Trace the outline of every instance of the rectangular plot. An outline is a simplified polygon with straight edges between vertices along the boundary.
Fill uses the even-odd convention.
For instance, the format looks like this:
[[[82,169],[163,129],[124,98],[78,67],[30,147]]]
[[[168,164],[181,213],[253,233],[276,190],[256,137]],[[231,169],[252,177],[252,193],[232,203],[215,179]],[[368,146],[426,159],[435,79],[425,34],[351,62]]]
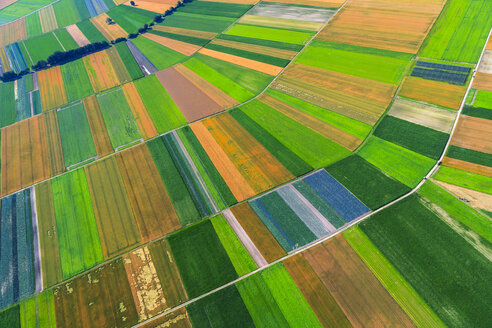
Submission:
[[[100,51],[87,56],[83,58],[84,63],[90,80],[93,88],[96,93],[109,89],[119,84],[119,81],[114,68],[106,51]]]
[[[238,276],[214,229],[212,224],[208,219],[172,235],[167,238],[170,245],[185,287],[190,298],[193,298],[233,280],[237,278]]]
[[[52,290],[47,290],[36,296],[24,301],[20,304],[20,326],[16,327],[45,327],[47,328],[56,327],[56,323],[53,294]],[[14,325],[10,326],[14,328]]]
[[[428,69],[416,67],[412,70],[411,76],[419,77],[431,80],[446,82],[453,84],[459,85],[463,85],[467,82],[468,74],[464,73],[448,72],[450,71],[435,69]]]
[[[363,204],[351,193],[324,170],[322,170],[303,179],[307,183],[333,208],[348,222],[349,222],[371,211]]]
[[[117,76],[119,81],[119,84],[121,84],[132,81],[133,80],[131,76],[127,70],[126,66],[119,54],[117,49],[116,46],[113,46],[106,50],[106,51]]]
[[[275,41],[286,42],[298,44],[305,44],[309,40],[312,35],[311,33],[295,31],[291,31],[279,29],[264,27],[236,24],[228,30],[227,30],[226,34],[248,37],[270,40]]]
[[[164,327],[177,328],[192,328],[192,325],[190,321],[189,316],[186,310],[187,309],[183,307],[174,311],[163,316],[157,317],[141,327],[146,328],[154,328],[159,325],[163,325]]]
[[[100,236],[103,253],[105,258],[110,258],[136,245],[140,242],[141,237],[138,231],[138,227],[131,209],[124,185],[115,159],[111,157],[85,167],[86,174]]]
[[[52,180],[53,200],[54,209],[56,220],[56,234],[58,238],[63,279],[67,279],[103,261],[103,255],[86,178],[83,170],[81,169],[58,177]]]
[[[144,139],[148,139],[154,137],[158,134],[157,130],[133,82],[122,85],[122,89],[128,104],[130,107]]]
[[[339,235],[307,251],[303,254],[322,282],[328,289],[347,316],[353,326],[379,325],[384,326],[413,326],[412,322],[399,306],[343,238]]]
[[[68,99],[65,90],[64,83],[62,75],[60,66],[56,66],[45,70],[38,71],[37,75],[42,107],[43,111],[58,107],[68,103]]]
[[[90,43],[90,42],[84,34],[75,23],[71,25],[67,26],[66,29],[75,41],[79,47],[82,47]]]
[[[162,236],[175,230],[181,226],[177,215],[175,211],[170,198],[161,179],[147,146],[144,144],[129,149],[119,153],[116,156],[118,163],[142,238],[142,242],[146,242]]]
[[[69,282],[59,286],[54,290],[54,294],[56,321],[58,327],[72,327],[76,328],[89,327],[96,325],[102,327],[114,326],[125,327],[133,325],[138,322],[138,314],[133,300],[131,288],[127,279],[124,264],[124,260],[120,258],[101,267],[87,274],[80,276]],[[79,319],[74,321],[74,317]]]
[[[455,132],[453,135],[451,142],[452,145],[477,151],[483,152],[488,154],[492,154],[492,120],[467,116],[462,116],[460,119]]]
[[[200,49],[200,46],[176,40],[151,33],[147,33],[143,36],[161,45],[180,53],[186,56],[190,56]]]
[[[255,25],[265,27],[269,27],[276,28],[297,30],[312,31],[316,31],[320,29],[323,25],[323,23],[312,22],[304,21],[293,19],[288,19],[280,17],[271,17],[252,15],[248,13],[240,18],[237,23],[252,25]]]
[[[114,22],[112,24],[108,24],[106,21],[109,16],[105,12],[95,17],[90,18],[90,20],[99,31],[103,34],[106,39],[110,40],[114,40],[121,37],[127,37],[128,34],[121,26]]]
[[[38,12],[40,19],[43,34],[53,30],[57,29],[58,27],[57,21],[53,7],[54,6],[47,6],[45,7],[40,9]]]
[[[100,158],[113,152],[113,148],[110,141],[107,128],[100,110],[97,100],[96,96],[93,96],[83,99],[83,102],[87,117],[97,154]]]
[[[141,138],[142,137],[131,110],[121,89],[118,89],[96,97],[106,126],[111,143],[114,149],[116,149],[121,146],[126,145]]]
[[[115,45],[115,47],[117,50],[122,62],[123,62],[130,77],[130,80],[134,80],[143,77],[144,75],[135,58],[131,51],[129,49],[126,42],[120,42]]]
[[[70,102],[81,99],[90,95],[94,93],[86,70],[82,59],[74,61],[61,66],[61,70],[66,91],[67,97],[68,102]]]
[[[82,102],[78,104],[57,112],[58,122],[60,129],[60,133],[64,154],[65,166],[70,167],[71,165],[79,163],[92,157],[96,156],[96,151],[92,137],[90,128]]]

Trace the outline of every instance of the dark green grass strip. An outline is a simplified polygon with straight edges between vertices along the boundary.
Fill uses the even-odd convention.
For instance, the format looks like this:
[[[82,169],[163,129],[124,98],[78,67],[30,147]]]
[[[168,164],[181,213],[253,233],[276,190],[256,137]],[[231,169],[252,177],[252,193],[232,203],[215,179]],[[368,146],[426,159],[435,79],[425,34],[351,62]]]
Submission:
[[[124,5],[119,6],[115,7],[108,11],[107,14],[110,17],[118,24],[128,33],[135,33],[145,24],[150,24],[157,13],[138,8]]]
[[[357,155],[352,155],[326,168],[331,175],[348,189],[361,201],[372,210],[374,210],[406,193],[410,191],[409,187],[383,173],[376,167]]]
[[[251,5],[217,2],[193,1],[193,2],[187,4],[183,7],[179,9],[179,12],[199,14],[203,15],[220,16],[226,17],[237,18],[244,14],[248,10],[253,6]]]
[[[223,285],[237,278],[237,274],[231,262],[216,233],[210,220],[205,220],[171,235],[168,238],[169,243],[184,285],[190,299]]]
[[[254,327],[253,321],[236,287],[233,285],[225,288],[193,303],[187,306],[187,311],[194,328],[219,327],[229,328],[230,327]]]
[[[209,42],[209,40],[195,37],[170,33],[156,30],[150,30],[149,33],[150,33],[161,36],[180,41],[200,46],[202,46]]]
[[[160,175],[165,185],[180,221],[183,226],[192,222],[198,219],[200,215],[184,182],[173,162],[172,158],[165,146],[164,141],[162,137],[150,140],[147,144]]]
[[[437,160],[440,156],[448,139],[448,134],[438,131],[416,124],[391,116],[386,116],[378,126],[374,133],[374,135],[381,138],[431,158]]]
[[[487,119],[492,120],[492,109],[477,107],[469,106],[465,106],[463,109],[462,113],[465,115],[470,116]]]
[[[423,205],[418,195],[413,194],[394,205],[378,213],[368,220],[361,223],[360,227],[363,231],[383,254],[415,289],[443,321],[446,325],[456,327],[485,327],[490,326],[490,318],[492,318],[492,308],[489,301],[492,294],[492,287],[490,280],[492,269],[489,260],[472,247],[464,238],[457,233],[431,211]]]
[[[353,52],[357,53],[388,57],[393,58],[400,59],[408,61],[413,58],[413,54],[399,52],[388,50],[372,48],[368,47],[358,46],[348,44],[327,42],[315,40],[312,44],[314,46],[334,49]]]
[[[222,34],[217,38],[227,40],[239,42],[251,44],[271,47],[280,49],[296,51],[300,51],[304,46],[290,43],[275,41],[259,39],[233,35],[226,34]]]
[[[237,121],[276,158],[295,176],[299,176],[312,170],[313,168],[280,142],[267,131],[264,129],[243,112],[239,109],[233,109],[230,113],[234,118]]]
[[[0,113],[0,127],[6,126],[16,122],[16,105],[14,91],[14,82],[7,82],[3,83],[0,83],[0,100],[2,104],[2,109]]]
[[[228,206],[234,205],[237,201],[227,185],[201,145],[189,126],[187,126],[182,129],[183,136],[184,134],[185,136],[192,146],[195,152],[200,159],[201,163],[206,170],[210,178]]]
[[[115,46],[119,55],[127,70],[130,75],[132,80],[135,80],[143,77],[144,75],[140,67],[133,56],[125,42],[120,42],[115,45]]]
[[[228,47],[223,46],[215,44],[207,44],[206,48],[221,52],[230,54],[258,61],[265,63],[282,67],[286,66],[290,61],[285,59],[279,58],[247,51]]]
[[[449,157],[469,162],[481,165],[492,167],[492,154],[485,153],[469,149],[459,147],[451,145],[448,150],[446,155]]]
[[[77,26],[90,42],[92,43],[104,41],[108,41],[100,31],[94,26],[90,20],[84,20],[76,24]]]
[[[2,326],[7,327],[16,328],[20,328],[21,326],[20,313],[20,308],[18,304],[14,306],[0,312],[0,322]]]
[[[203,15],[177,12],[177,13],[167,17],[164,22],[159,25],[161,25],[196,30],[218,33],[220,33],[233,23],[235,19],[233,18],[220,17],[216,16],[215,17]]]

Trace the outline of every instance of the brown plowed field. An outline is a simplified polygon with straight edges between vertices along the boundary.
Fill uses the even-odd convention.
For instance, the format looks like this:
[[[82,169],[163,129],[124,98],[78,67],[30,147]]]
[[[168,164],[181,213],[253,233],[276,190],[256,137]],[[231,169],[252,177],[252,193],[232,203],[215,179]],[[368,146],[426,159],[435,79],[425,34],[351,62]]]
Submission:
[[[481,90],[490,91],[492,91],[492,74],[487,73],[477,72],[473,82],[473,88]]]
[[[162,71],[156,73],[156,75],[187,120],[187,121],[192,122],[223,110],[221,106],[214,101],[187,79],[177,71],[173,66]]]
[[[182,54],[186,56],[191,56],[200,49],[200,46],[168,38],[158,35],[150,33],[146,33],[142,35],[142,36],[147,38]]]
[[[142,238],[142,242],[147,242],[162,236],[175,230],[181,227],[180,222],[178,218],[163,182],[156,167],[150,152],[145,144],[140,144],[117,154],[116,157],[127,192]]]
[[[240,201],[255,195],[255,191],[251,188],[246,180],[234,165],[225,152],[219,145],[204,125],[203,122],[197,122],[190,125],[195,135],[220,174],[237,200]]]
[[[462,115],[459,121],[456,129],[451,140],[451,144],[460,147],[474,150],[487,153],[492,155],[492,120]]]
[[[27,32],[25,16],[15,21],[0,26],[0,47],[3,47],[7,45],[11,44],[20,40],[27,39]]]
[[[352,326],[346,316],[340,308],[336,301],[321,281],[302,254],[298,254],[285,260],[282,262],[309,304],[318,318],[321,324],[325,327],[352,327]]]
[[[95,146],[98,157],[102,157],[107,155],[113,152],[113,149],[109,137],[106,126],[104,121],[97,101],[96,96],[93,95],[82,100],[84,105]]]
[[[66,27],[66,29],[73,39],[74,39],[78,46],[82,47],[90,43],[90,42],[87,38],[78,27],[76,24],[73,24]]]
[[[323,283],[328,289],[342,309],[354,327],[410,327],[415,326],[412,322],[369,269],[353,250],[341,235],[339,235],[329,240],[308,250],[303,254],[309,263]]]
[[[83,58],[84,64],[88,73],[89,78],[91,82],[93,88],[96,93],[109,89],[115,86],[119,85],[119,80],[108,55],[105,51],[100,51],[87,56]]]
[[[260,101],[277,110],[287,116],[288,116],[307,127],[346,148],[353,151],[362,143],[362,140],[348,133],[322,121],[302,111],[266,94],[264,94],[259,97]]]
[[[56,318],[56,325],[58,328],[101,327],[129,327],[137,323],[138,319],[138,314],[134,303],[130,286],[126,274],[123,259],[120,258],[94,270],[69,282],[59,286],[54,289],[54,298]]]
[[[124,93],[126,99],[132,112],[138,126],[145,140],[157,136],[158,132],[136,88],[133,82],[125,84],[121,86]]]
[[[243,203],[231,208],[231,211],[247,234],[251,239],[266,261],[270,263],[286,255],[286,253],[253,210],[248,203]]]
[[[122,253],[127,250],[139,244],[140,240],[140,236],[137,223],[136,223],[119,169],[115,157],[110,157],[85,167],[85,171],[87,179],[99,233],[104,256],[106,259]]]
[[[48,153],[47,154],[50,167],[51,176],[55,175],[60,174],[65,171],[65,167],[63,151],[57,116],[55,111],[51,111],[43,115],[45,121],[46,129],[46,133]]]
[[[487,176],[492,177],[492,167],[487,166],[468,162],[461,160],[448,157],[444,157],[443,162],[444,166],[452,167],[470,172],[476,173],[478,174]]]
[[[450,184],[437,180],[433,180],[433,182],[458,197],[466,198],[469,202],[470,205],[478,209],[486,210],[492,212],[492,195],[480,192],[462,187]]]
[[[407,76],[404,80],[398,95],[411,98],[454,109],[459,109],[463,98],[466,92],[466,87],[454,85],[446,83],[427,80],[410,76]]]
[[[56,66],[45,70],[42,70],[37,72],[38,83],[41,101],[42,109],[44,111],[59,107],[68,103],[63,80],[60,66]]]
[[[199,50],[199,53],[218,59],[231,63],[262,72],[269,75],[276,76],[281,72],[283,68],[274,65],[268,64],[245,58],[216,51],[209,49],[203,48]]]
[[[142,1],[144,0],[139,0],[138,3],[138,8],[141,9],[158,13],[162,14],[163,13],[172,6],[174,6],[177,4],[177,0],[148,0]],[[127,1],[123,3],[126,5],[131,6],[131,1]]]
[[[90,20],[99,31],[103,34],[106,39],[110,41],[122,37],[127,37],[128,33],[120,26],[116,23],[110,24],[106,24],[106,20],[109,16],[104,13],[100,14],[100,15],[90,18]]]

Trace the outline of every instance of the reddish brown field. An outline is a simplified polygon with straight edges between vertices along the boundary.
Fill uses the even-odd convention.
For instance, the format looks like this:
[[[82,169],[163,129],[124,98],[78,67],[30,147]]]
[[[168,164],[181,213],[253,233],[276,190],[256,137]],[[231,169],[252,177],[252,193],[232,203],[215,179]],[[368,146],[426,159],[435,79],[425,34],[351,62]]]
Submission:
[[[141,239],[137,223],[135,219],[115,157],[110,157],[103,160],[96,162],[85,167],[85,171],[97,224],[104,257],[109,258],[122,253],[138,245]]]
[[[352,327],[350,323],[338,304],[328,290],[323,284],[312,268],[302,254],[298,254],[283,261],[283,264],[291,276],[318,318],[321,324],[325,327]]]
[[[146,33],[141,35],[151,40],[171,49],[180,53],[186,56],[190,56],[197,52],[201,47],[196,45],[176,40],[168,38],[158,35],[150,33]]]
[[[156,319],[142,326],[142,328],[193,328],[190,321],[185,307],[181,308],[163,316]]]
[[[90,42],[87,38],[81,31],[76,24],[73,24],[68,26],[67,25],[66,29],[68,32],[70,34],[77,44],[77,45],[81,47],[86,45],[90,43]]]
[[[224,113],[204,120],[203,124],[242,175],[253,189],[255,193],[260,193],[274,187],[287,181],[294,177],[278,160],[252,136],[228,113]]]
[[[83,99],[83,102],[86,113],[94,142],[96,150],[98,157],[102,157],[107,155],[113,152],[113,149],[109,137],[106,126],[104,121],[95,95]]]
[[[401,2],[381,0],[352,0],[345,5],[340,14],[334,17],[318,36],[319,40],[344,43],[368,47],[411,53],[416,53],[441,10],[446,1],[440,0],[427,1],[421,9],[419,4],[415,4],[415,1],[406,0]]]
[[[0,26],[0,48],[5,46],[24,39],[27,39],[27,31],[25,17],[21,17],[23,18],[17,20]]]
[[[137,124],[145,140],[157,136],[158,132],[134,84],[133,82],[122,85],[122,90],[135,118]]]
[[[262,102],[275,109],[287,116],[293,119],[314,131],[320,134],[342,146],[352,151],[354,151],[362,142],[362,140],[348,133],[322,121],[298,109],[276,99],[266,94],[262,94],[258,99]]]
[[[44,111],[59,107],[68,103],[63,80],[60,66],[56,66],[45,70],[42,70],[37,72],[38,83],[41,101],[42,109]]]
[[[156,75],[182,113],[189,122],[195,121],[215,113],[222,111],[222,107],[209,97],[201,90],[177,71],[173,66],[162,71],[156,73]]]
[[[353,327],[410,327],[415,326],[412,322],[369,269],[353,250],[341,235],[339,235],[327,241],[304,252],[305,258],[340,306],[350,321]]]
[[[31,118],[6,127],[1,130],[1,194],[5,195],[21,189],[60,173],[64,170],[63,157],[55,111],[52,115],[38,115]]]
[[[460,160],[448,157],[444,157],[442,163],[446,166],[455,168],[478,174],[487,176],[492,177],[492,167],[487,166],[473,163]]]
[[[462,115],[459,121],[456,129],[451,140],[451,144],[460,147],[474,150],[487,153],[492,155],[492,120],[490,120]]]
[[[178,64],[172,67],[183,76],[192,83],[216,103],[220,105],[224,109],[228,109],[235,106],[239,104],[239,102],[230,96],[201,77],[188,68],[181,64]]]
[[[175,230],[182,227],[155,164],[146,144],[142,144],[116,154],[117,161],[138,226],[142,238],[142,242],[147,242],[162,236]]]
[[[183,303],[189,299],[183,285],[170,248],[167,240],[163,239],[148,246],[155,267],[164,295],[166,306],[165,310],[169,309]]]
[[[231,212],[232,212],[241,226],[246,232],[267,262],[270,263],[286,255],[286,252],[285,252],[247,202],[238,205],[231,208]]]
[[[454,109],[459,109],[463,98],[466,92],[466,87],[449,84],[447,83],[439,82],[408,76],[404,80],[398,95],[419,100]]]
[[[492,74],[487,73],[477,72],[474,79],[473,84],[473,88],[481,90],[490,91],[492,91]]]
[[[101,327],[130,327],[138,322],[138,314],[134,303],[131,289],[127,277],[124,265],[124,260],[120,258],[77,278],[54,289],[54,297],[56,320],[56,325],[58,328]]]
[[[216,51],[209,49],[203,48],[199,50],[199,53],[218,59],[231,63],[235,64],[264,73],[269,75],[276,76],[281,72],[283,68],[274,65],[268,64],[245,58]]]
[[[211,160],[226,183],[237,200],[241,201],[255,195],[255,191],[251,188],[246,180],[234,165],[225,152],[219,145],[209,132],[202,122],[197,122],[190,125],[195,135]]]
[[[103,13],[99,15],[91,18],[90,19],[91,21],[98,30],[103,34],[106,39],[110,40],[114,40],[121,37],[127,37],[128,33],[116,23],[110,25],[106,23],[106,19],[109,17],[107,14]]]
[[[136,250],[123,256],[124,264],[128,280],[129,281],[134,301],[140,321],[146,320],[162,312],[166,307],[163,291],[153,262],[149,251],[147,247],[143,247]]]

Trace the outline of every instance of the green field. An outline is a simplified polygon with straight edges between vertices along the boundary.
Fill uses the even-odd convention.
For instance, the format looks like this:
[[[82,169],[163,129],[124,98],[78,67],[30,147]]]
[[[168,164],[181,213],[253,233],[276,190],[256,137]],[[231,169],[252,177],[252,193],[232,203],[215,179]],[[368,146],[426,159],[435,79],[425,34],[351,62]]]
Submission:
[[[0,321],[4,324],[9,327],[16,327],[20,328],[21,327],[20,314],[20,308],[19,304],[16,305],[11,307],[5,310],[0,311]]]
[[[244,14],[248,10],[252,7],[251,5],[239,4],[232,3],[216,2],[195,1],[187,4],[178,11],[181,13],[191,13],[204,15],[221,16],[226,17],[237,18]]]
[[[164,139],[161,137],[149,141],[147,144],[160,175],[165,185],[167,191],[182,225],[186,225],[195,221],[200,217],[198,210],[195,206],[189,190],[187,188],[177,168],[176,168],[172,158],[164,143]]]
[[[226,34],[267,40],[290,43],[303,45],[312,37],[313,33],[294,31],[280,29],[264,27],[236,24],[225,33]]]
[[[475,327],[484,326],[492,315],[492,310],[488,303],[489,296],[492,292],[492,287],[489,279],[492,274],[491,262],[433,212],[425,206],[417,195],[413,194],[394,205],[376,214],[368,220],[361,222],[360,228],[403,277],[416,291],[447,326]]]
[[[65,164],[66,167],[86,160],[97,155],[88,121],[83,104],[78,102],[78,104],[59,111],[57,111],[57,115],[62,145]]]
[[[0,25],[10,22],[22,17],[30,14],[53,2],[53,0],[31,0],[27,1],[23,0],[21,1],[8,1],[10,5],[6,6],[2,2],[4,8],[0,10]]]
[[[91,43],[99,42],[104,41],[108,41],[104,36],[93,24],[90,20],[84,20],[82,21],[77,23],[76,25]]]
[[[479,212],[473,209],[455,196],[451,194],[430,181],[426,183],[419,189],[419,193],[432,202],[443,209],[451,216],[473,230],[473,231],[492,243],[492,222]]]
[[[84,64],[83,59],[78,59],[78,60],[70,62],[61,66],[61,71],[64,84],[67,96],[68,101],[70,102],[84,98],[94,93],[87,71]]]
[[[402,147],[375,137],[370,137],[357,154],[362,157],[370,163],[399,181],[410,187],[416,186],[430,170],[435,163],[432,159],[406,149]]]
[[[4,83],[0,83],[0,100],[2,104],[2,110],[0,113],[0,127],[6,126],[16,122],[16,105],[14,89],[14,82],[8,82]]]
[[[30,298],[20,303],[20,321],[21,325],[18,327],[29,327],[52,328],[56,328],[56,319],[55,314],[53,294],[52,290],[47,290],[36,296],[31,298]],[[0,322],[4,322],[0,317]],[[13,325],[8,327],[14,327]]]
[[[242,111],[238,109],[233,109],[229,113],[257,140],[285,167],[295,176],[299,176],[312,170],[313,168],[305,162],[298,156],[274,137],[257,123],[248,116]]]
[[[139,37],[131,40],[139,50],[160,70],[171,66],[177,63],[186,58],[183,54],[170,49],[144,37]]]
[[[53,179],[52,182],[54,207],[56,216],[57,233],[58,237],[63,277],[64,280],[91,267],[103,260],[102,250],[99,238],[95,216],[93,210],[86,177],[83,169],[79,169],[68,174],[63,175]]]
[[[74,49],[79,48],[79,46],[75,41],[68,31],[65,29],[58,29],[53,32],[56,36],[64,49],[66,51]]]
[[[246,328],[255,326],[252,319],[235,285],[229,286],[206,297],[190,304],[186,308],[191,322],[195,328],[205,328],[212,327],[217,328],[242,327]]]
[[[377,167],[368,162],[358,155],[352,155],[326,168],[327,171],[338,181],[342,184],[370,209],[374,210],[388,203],[402,195],[410,191],[410,188],[380,171]]]
[[[256,45],[264,46],[281,49],[289,50],[298,52],[304,47],[301,45],[290,43],[275,41],[268,40],[255,38],[239,36],[235,35],[221,34],[216,38],[227,40]]]
[[[138,29],[146,24],[150,24],[153,20],[157,13],[137,8],[132,6],[121,5],[113,8],[108,11],[107,14],[110,17],[128,33],[137,33]]]
[[[83,2],[75,0],[62,0],[52,5],[57,19],[58,26],[66,26],[75,23],[79,21],[90,17],[87,7],[85,6]]]
[[[446,156],[457,159],[477,164],[492,167],[492,154],[485,153],[469,149],[462,148],[455,146],[451,145],[448,150]]]
[[[491,108],[492,110],[492,91],[477,90],[476,93],[475,99],[473,103],[473,106],[487,108]]]
[[[255,96],[254,94],[244,87],[238,84],[234,81],[223,75],[195,57],[193,57],[183,63],[186,67],[193,71],[224,92],[241,103]]]
[[[229,206],[230,206],[238,202],[237,201],[222,177],[194,134],[189,126],[187,126],[177,131],[179,136],[196,165],[204,169],[200,173],[205,182],[210,181],[209,184],[213,184],[214,188],[209,188],[212,192],[215,188],[220,193],[220,197],[222,201],[218,201],[215,196],[214,198],[219,206],[222,202]],[[197,162],[201,164],[199,166]]]
[[[313,168],[317,168],[328,165],[349,155],[350,151],[313,131],[299,123],[257,100],[254,100],[239,108],[252,119]]]
[[[61,45],[52,33],[47,33],[25,40],[24,43],[31,58],[34,65],[41,60],[45,60],[56,51],[64,51]]]
[[[423,44],[419,53],[420,56],[451,61],[474,63],[478,61],[482,49],[486,42],[492,23],[492,2],[479,0],[448,0],[441,14]]]
[[[144,76],[144,75],[138,64],[129,49],[125,42],[118,42],[115,46],[120,57],[126,68],[126,69],[130,76],[132,81],[140,78]]]
[[[412,56],[408,54],[362,47],[318,41],[314,41],[296,60],[298,63],[365,78],[396,85],[400,83],[406,68],[410,62]]]
[[[108,92],[102,95],[98,95],[97,98],[105,124],[107,128],[111,143],[114,149],[120,146],[125,145],[141,138],[142,136],[136,122],[131,110],[121,89],[117,89]]]
[[[220,33],[233,23],[236,19],[232,18],[216,16],[209,16],[197,14],[177,12],[172,15],[167,17],[163,23],[159,23],[162,25],[187,29],[205,31],[209,32]]]
[[[195,37],[184,35],[165,32],[157,30],[150,30],[149,33],[161,36],[180,41],[187,43],[194,44],[199,46],[203,46],[211,40],[207,39]]]
[[[442,166],[434,176],[435,179],[445,182],[485,193],[492,194],[492,177],[490,177],[454,168]]]
[[[388,260],[376,247],[371,241],[357,226],[344,232],[343,236],[374,274],[386,289],[418,327],[445,327],[444,323],[436,315],[422,298]]]
[[[464,106],[462,113],[464,115],[476,117],[485,119],[492,120],[492,108],[488,108],[469,106]],[[492,104],[487,106],[492,107]]]
[[[426,156],[433,159],[439,159],[443,151],[449,137],[447,133],[442,132],[435,130],[407,121],[391,116],[386,116],[380,123],[374,132],[374,135],[378,137]]]
[[[273,89],[268,89],[265,93],[300,110],[326,123],[355,136],[360,139],[364,139],[371,131],[372,127],[369,125],[348,117],[310,103]]]
[[[43,33],[40,19],[38,14],[34,14],[26,16],[26,24],[27,36],[29,37],[33,37]]]
[[[198,296],[213,289],[231,281],[238,277],[233,265],[219,239],[210,220],[205,220],[182,230],[169,236],[168,240],[184,285],[190,299]]]

